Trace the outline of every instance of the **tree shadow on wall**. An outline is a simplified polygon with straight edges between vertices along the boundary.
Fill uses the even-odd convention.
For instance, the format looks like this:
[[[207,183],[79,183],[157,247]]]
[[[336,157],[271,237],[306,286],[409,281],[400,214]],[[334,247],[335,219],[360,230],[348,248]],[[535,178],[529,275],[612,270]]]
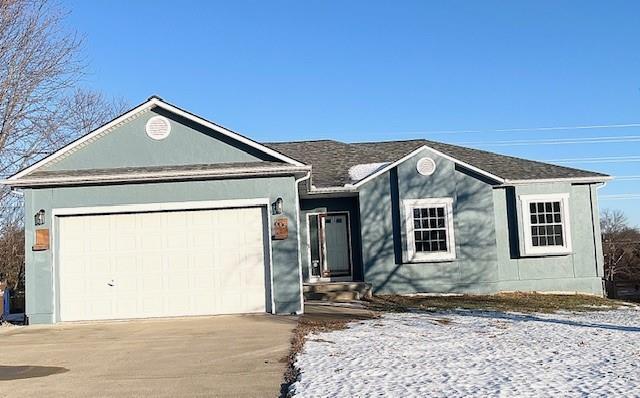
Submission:
[[[457,195],[454,207],[454,215],[456,250],[456,262],[404,263],[402,254],[405,249],[402,244],[405,239],[400,209],[402,205],[398,190],[397,172],[393,169],[388,180],[380,179],[371,182],[378,185],[368,191],[367,203],[375,204],[375,208],[371,208],[361,212],[364,267],[367,281],[373,284],[374,292],[395,293],[426,292],[453,293],[481,289],[480,284],[497,282],[497,251],[494,225],[493,198],[491,186],[481,181],[465,187],[464,191]],[[408,187],[403,187],[408,191],[420,192],[421,187],[420,180],[413,178]],[[390,187],[382,186],[386,182]]]

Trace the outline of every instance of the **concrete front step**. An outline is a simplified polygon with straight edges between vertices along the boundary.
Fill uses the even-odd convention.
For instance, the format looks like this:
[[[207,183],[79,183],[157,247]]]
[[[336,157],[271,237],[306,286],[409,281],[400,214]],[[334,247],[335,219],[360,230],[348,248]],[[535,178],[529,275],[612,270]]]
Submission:
[[[366,283],[358,282],[329,282],[325,283],[310,283],[304,285],[304,300],[345,302],[354,301],[366,300],[371,298],[371,285]]]

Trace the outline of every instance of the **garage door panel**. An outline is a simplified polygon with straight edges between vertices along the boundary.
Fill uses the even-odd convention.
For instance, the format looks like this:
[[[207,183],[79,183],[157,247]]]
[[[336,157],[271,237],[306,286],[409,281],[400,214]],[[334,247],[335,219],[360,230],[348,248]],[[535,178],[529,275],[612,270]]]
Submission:
[[[114,251],[121,252],[127,252],[134,251],[139,247],[138,236],[134,233],[127,233],[117,232],[111,235],[112,242],[110,242],[109,249]]]
[[[110,222],[113,228],[115,228],[117,232],[126,232],[130,231],[138,226],[139,222],[139,218],[134,214],[122,214],[115,218],[110,218]]]
[[[66,217],[60,219],[59,263],[60,305],[60,320],[79,320],[240,313],[265,311],[265,262],[268,257],[265,252],[263,230],[264,211],[260,208],[227,209]]]
[[[181,253],[182,253],[185,248],[189,248],[189,241],[188,236],[189,232],[184,230],[180,231],[173,231],[167,235],[167,241],[165,247],[170,250],[174,249]]]
[[[186,273],[181,275],[180,274],[172,276],[170,284],[171,284],[171,289],[178,291],[183,291],[191,288],[192,284],[188,275]],[[178,296],[181,297],[183,296]]]
[[[141,269],[142,273],[147,274],[151,274],[155,272],[163,272],[162,267],[163,260],[163,256],[159,254],[155,254],[148,252],[144,252],[146,253],[140,255]]]
[[[110,252],[112,249],[112,243],[109,238],[108,231],[104,231],[104,232],[100,234],[92,233],[86,235],[84,239],[86,239],[89,243],[87,250],[95,254],[104,254]]]
[[[143,233],[143,236],[138,236],[137,239],[139,241],[137,244],[138,250],[141,250],[149,252],[155,252],[163,249],[164,241],[164,236],[158,233]]]
[[[211,248],[214,244],[215,240],[208,229],[196,229],[191,237],[191,242],[192,248],[196,250],[201,249]]]
[[[137,273],[137,256],[133,256],[127,255],[119,254],[114,256],[112,262],[113,271],[119,274]]]

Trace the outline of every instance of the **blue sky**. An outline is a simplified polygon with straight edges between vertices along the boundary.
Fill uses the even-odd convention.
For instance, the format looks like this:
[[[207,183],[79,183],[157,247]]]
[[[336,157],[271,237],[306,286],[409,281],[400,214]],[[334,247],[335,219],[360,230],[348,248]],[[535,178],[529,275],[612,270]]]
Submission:
[[[640,2],[630,1],[433,2],[423,1],[382,2],[372,1],[97,1],[61,0],[71,13],[68,23],[85,37],[85,55],[90,67],[86,85],[137,104],[153,94],[253,138],[266,141],[331,138],[347,141],[407,139],[420,137],[454,143],[472,143],[476,147],[539,160],[582,159],[562,164],[605,172],[617,176],[640,176],[640,139],[640,127],[534,130],[538,127],[595,126],[640,123]],[[622,208],[634,224],[640,225],[640,179],[610,182],[602,191],[601,208]],[[557,140],[610,137],[627,136],[622,142],[560,144]],[[546,143],[495,143],[516,140],[554,140]],[[624,157],[636,161],[605,161],[604,157]],[[638,195],[630,199],[616,200],[608,195]]]

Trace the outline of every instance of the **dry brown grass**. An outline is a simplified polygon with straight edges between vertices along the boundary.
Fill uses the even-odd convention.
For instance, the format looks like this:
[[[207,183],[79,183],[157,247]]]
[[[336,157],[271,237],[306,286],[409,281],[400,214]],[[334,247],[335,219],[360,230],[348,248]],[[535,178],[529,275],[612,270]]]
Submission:
[[[380,311],[403,312],[412,309],[418,309],[432,311],[460,309],[508,311],[513,312],[535,312],[550,313],[562,310],[569,311],[584,311],[605,310],[624,306],[623,302],[587,295],[571,295],[524,293],[503,293],[494,295],[429,296],[376,295],[371,302],[371,309]]]

